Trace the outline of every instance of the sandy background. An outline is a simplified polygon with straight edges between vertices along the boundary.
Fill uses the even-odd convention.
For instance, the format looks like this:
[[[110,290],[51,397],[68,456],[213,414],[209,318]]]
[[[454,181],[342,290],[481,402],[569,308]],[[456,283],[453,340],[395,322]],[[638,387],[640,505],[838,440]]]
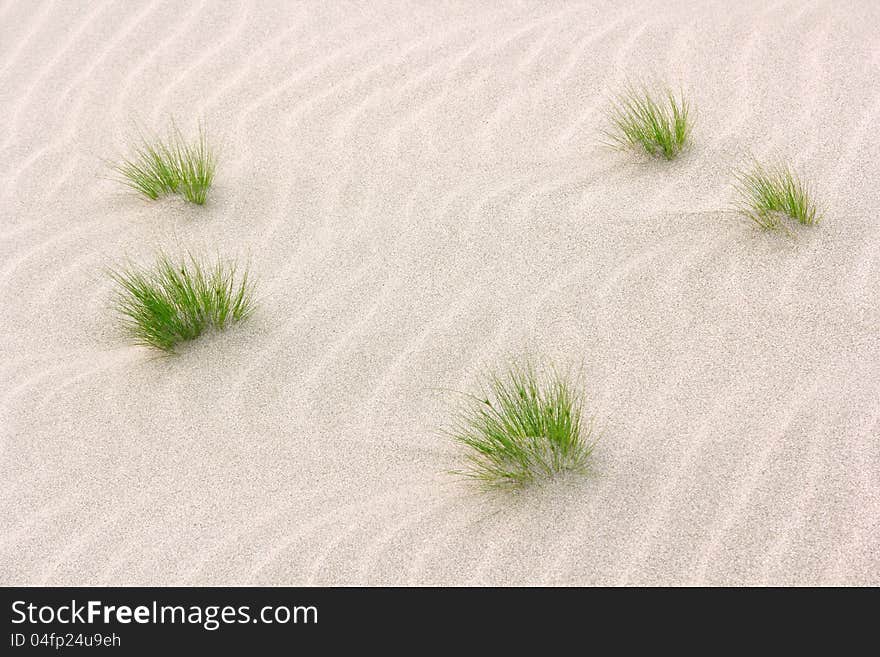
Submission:
[[[0,445],[0,584],[793,584],[880,583],[880,142],[880,2],[646,2],[198,3],[60,2],[5,2],[0,9]],[[457,448],[437,434],[455,398],[443,389],[468,389],[481,368],[525,351],[580,365],[604,437],[595,453],[595,473],[506,498],[488,497],[444,472],[461,464]],[[249,257],[260,284],[261,310],[247,326],[196,343],[171,360],[128,346],[115,330],[103,268],[127,257],[146,262],[158,247]],[[103,160],[124,154],[135,122],[162,131],[172,114],[187,131],[203,116],[224,150],[215,187],[204,209],[172,199],[150,204],[111,181]],[[697,107],[694,148],[673,164],[646,162],[596,144],[608,94],[639,74],[683,84]],[[828,219],[795,242],[758,232],[731,212],[730,168],[750,155],[786,157],[813,182]]]

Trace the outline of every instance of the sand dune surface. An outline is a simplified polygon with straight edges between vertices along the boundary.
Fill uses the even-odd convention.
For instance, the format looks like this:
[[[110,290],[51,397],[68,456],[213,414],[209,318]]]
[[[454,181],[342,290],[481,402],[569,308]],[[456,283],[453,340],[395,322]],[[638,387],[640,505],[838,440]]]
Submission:
[[[0,451],[0,581],[4,584],[466,584],[880,584],[880,149],[879,4],[871,1],[377,2],[21,2],[0,6]],[[524,352],[581,368],[589,409],[601,430],[592,472],[510,494],[486,494],[447,472],[461,465],[462,451],[440,433],[461,390],[469,390],[482,370]],[[123,261],[148,262],[159,248],[249,259],[259,286],[259,311],[246,325],[194,342],[169,359],[127,344],[113,319],[106,267]],[[127,153],[136,125],[161,132],[172,116],[187,131],[203,119],[222,151],[216,183],[204,208],[172,198],[150,203],[113,181],[106,162]],[[607,149],[599,141],[612,93],[636,78],[667,81],[684,89],[695,105],[694,144],[671,164]],[[733,211],[730,170],[751,158],[785,158],[812,183],[826,220],[792,239],[760,232]]]

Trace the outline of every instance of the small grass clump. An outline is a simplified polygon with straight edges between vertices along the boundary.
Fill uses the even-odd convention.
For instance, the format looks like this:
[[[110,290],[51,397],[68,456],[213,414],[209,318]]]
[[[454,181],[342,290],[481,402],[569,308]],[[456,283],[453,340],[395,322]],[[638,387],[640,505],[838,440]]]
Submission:
[[[761,228],[765,230],[788,229],[782,222],[783,217],[787,217],[802,225],[811,226],[819,222],[821,215],[807,185],[785,163],[766,167],[756,162],[750,169],[735,171],[735,187],[740,197],[739,210]]]
[[[689,119],[690,107],[682,92],[677,98],[669,89],[658,99],[647,90],[630,87],[614,101],[610,110],[610,122],[612,127],[604,132],[611,145],[623,148],[640,148],[652,156],[659,156],[671,161],[679,154],[687,144],[690,136],[691,124]]]
[[[457,442],[469,448],[469,468],[457,473],[479,481],[489,487],[517,487],[567,471],[583,472],[592,453],[591,428],[582,422],[582,399],[570,381],[555,368],[539,372],[530,362],[512,364],[506,370],[489,374],[485,379],[482,395],[468,395],[455,423],[447,433]]]
[[[179,193],[189,202],[202,205],[206,202],[207,193],[212,184],[216,169],[216,156],[208,141],[205,129],[200,124],[198,138],[193,142],[187,141],[174,123],[166,140],[157,138],[151,139],[142,135],[140,145],[135,148],[133,157],[113,167],[121,177],[121,181],[150,199],[155,200],[163,196]]]
[[[208,329],[222,330],[232,323],[246,319],[254,309],[253,290],[246,267],[239,276],[238,265],[225,263],[218,259],[215,263],[204,264],[191,255],[180,261],[173,261],[164,254],[159,254],[155,267],[148,269],[132,266],[110,272],[110,276],[117,285],[116,310],[122,319],[124,328],[136,344],[150,346],[172,354],[179,343],[197,338]]]

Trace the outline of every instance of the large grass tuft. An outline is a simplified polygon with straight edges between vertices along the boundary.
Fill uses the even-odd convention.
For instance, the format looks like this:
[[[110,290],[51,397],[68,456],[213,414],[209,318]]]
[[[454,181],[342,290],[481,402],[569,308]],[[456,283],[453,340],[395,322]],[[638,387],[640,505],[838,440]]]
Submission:
[[[177,344],[196,338],[209,329],[222,330],[232,323],[246,319],[254,309],[253,290],[246,267],[240,274],[237,264],[220,261],[204,264],[191,255],[179,261],[173,261],[164,254],[160,254],[154,267],[149,269],[132,266],[109,272],[117,286],[116,307],[126,331],[136,344],[150,346],[171,353]]]
[[[458,473],[477,480],[490,487],[520,486],[567,471],[583,472],[592,453],[591,427],[582,421],[582,399],[570,380],[553,367],[540,371],[529,361],[522,363],[514,363],[501,372],[488,373],[484,381],[484,389],[480,395],[467,395],[455,423],[448,431],[453,439],[469,448],[469,468]]]
[[[187,201],[200,205],[206,203],[207,193],[212,184],[216,169],[216,156],[210,144],[204,127],[200,125],[197,139],[192,142],[187,141],[173,122],[168,137],[164,139],[141,136],[139,145],[135,147],[133,156],[114,167],[122,182],[152,200],[171,194],[180,193]]]
[[[750,169],[735,171],[735,187],[740,197],[739,210],[764,230],[787,229],[782,222],[782,217],[786,216],[802,225],[811,226],[819,222],[821,215],[807,185],[786,164],[777,164],[767,168],[756,162]]]
[[[611,127],[604,133],[610,144],[622,148],[634,148],[641,149],[653,156],[659,156],[669,160],[674,159],[688,143],[691,130],[690,105],[681,92],[677,98],[672,91],[667,90],[658,98],[646,90],[630,87],[613,102],[610,111],[610,119]]]

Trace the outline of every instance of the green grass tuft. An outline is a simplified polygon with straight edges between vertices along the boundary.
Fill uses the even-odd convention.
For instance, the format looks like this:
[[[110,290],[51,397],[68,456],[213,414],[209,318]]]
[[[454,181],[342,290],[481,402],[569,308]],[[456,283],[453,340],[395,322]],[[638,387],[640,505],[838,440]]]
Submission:
[[[161,142],[151,143],[144,140],[141,145],[135,151],[135,156],[114,167],[116,171],[122,175],[122,181],[137,191],[154,200],[176,192],[179,185],[179,177],[174,164],[173,155],[165,144]]]
[[[200,205],[206,203],[207,193],[212,184],[216,169],[216,156],[208,141],[205,129],[200,124],[198,137],[193,143],[188,142],[173,122],[168,138],[164,140],[158,138],[152,139],[142,136],[140,145],[134,149],[134,156],[113,167],[123,183],[153,200],[163,196],[179,193],[188,201]]]
[[[484,389],[480,396],[465,395],[465,404],[448,434],[457,442],[469,448],[469,468],[457,473],[477,480],[489,487],[517,487],[567,471],[584,472],[593,448],[589,423],[586,427],[582,420],[582,399],[570,381],[554,368],[539,372],[530,362],[512,364],[504,371],[487,374],[484,381]]]
[[[150,346],[171,353],[177,344],[197,338],[208,329],[222,330],[232,323],[246,319],[254,309],[253,290],[246,267],[239,276],[237,264],[220,261],[204,264],[191,255],[179,261],[173,261],[164,254],[160,254],[154,267],[148,270],[133,265],[109,273],[117,285],[116,308],[126,331],[136,344]]]
[[[807,185],[785,164],[778,164],[767,168],[756,162],[750,169],[735,171],[735,187],[740,197],[739,210],[764,230],[787,229],[782,222],[782,217],[786,216],[802,225],[811,226],[821,221],[821,215]]]
[[[682,92],[677,98],[671,91],[667,90],[658,101],[649,91],[630,87],[614,101],[610,110],[610,122],[612,127],[604,133],[610,144],[622,148],[640,148],[652,156],[661,156],[668,160],[674,159],[688,143],[691,130],[690,107]]]

